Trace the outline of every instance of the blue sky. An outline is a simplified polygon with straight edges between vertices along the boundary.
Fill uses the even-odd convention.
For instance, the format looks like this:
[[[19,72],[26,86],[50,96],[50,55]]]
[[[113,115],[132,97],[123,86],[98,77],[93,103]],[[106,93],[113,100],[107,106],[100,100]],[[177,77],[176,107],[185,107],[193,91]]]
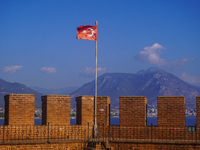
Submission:
[[[200,86],[200,1],[195,0],[116,0],[66,0],[0,0],[0,78],[10,82],[17,82],[22,83],[28,86],[34,86],[46,88],[60,88],[74,86],[80,86],[87,82],[94,80],[95,56],[95,41],[81,40],[76,39],[76,27],[83,25],[95,25],[95,21],[98,20],[98,74],[117,72],[128,73],[135,73],[142,69],[147,69],[150,67],[158,67],[174,74],[192,84]]]

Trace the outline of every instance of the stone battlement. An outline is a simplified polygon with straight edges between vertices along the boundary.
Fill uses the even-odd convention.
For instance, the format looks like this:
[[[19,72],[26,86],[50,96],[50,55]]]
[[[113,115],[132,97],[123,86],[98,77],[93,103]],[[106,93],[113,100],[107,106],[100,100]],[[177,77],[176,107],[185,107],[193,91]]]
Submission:
[[[5,125],[34,125],[35,96],[31,94],[10,94],[5,96]],[[47,123],[54,125],[70,125],[70,95],[47,95],[41,97],[42,103],[42,125],[47,125]],[[182,96],[157,96],[157,102],[158,116],[157,118],[158,126],[174,126],[185,127],[185,98]],[[120,96],[119,101],[119,112],[120,126],[146,126],[147,97],[142,96]],[[77,121],[77,125],[88,125],[86,124],[94,125],[94,96],[80,96],[76,98]],[[109,126],[110,116],[110,98],[106,96],[97,96],[97,124],[104,124],[105,126]],[[197,113],[197,126],[200,126],[200,96],[196,97]]]
[[[77,121],[76,125],[70,125],[70,95],[50,95],[42,96],[42,125],[34,125],[35,96],[30,94],[10,94],[5,96],[5,125],[0,127],[0,149],[15,149],[19,148],[26,149],[62,149],[87,149],[128,149],[132,148],[141,149],[174,149],[178,150],[185,149],[200,149],[200,96],[196,97],[196,104],[197,114],[196,118],[197,122],[196,127],[185,127],[185,98],[182,96],[157,96],[157,103],[158,114],[157,121],[157,126],[147,126],[146,114],[147,108],[147,98],[143,96],[120,96],[119,101],[120,125],[110,125],[110,98],[106,96],[97,96],[97,128],[95,134],[94,125],[94,96],[80,96],[76,98],[77,116]]]

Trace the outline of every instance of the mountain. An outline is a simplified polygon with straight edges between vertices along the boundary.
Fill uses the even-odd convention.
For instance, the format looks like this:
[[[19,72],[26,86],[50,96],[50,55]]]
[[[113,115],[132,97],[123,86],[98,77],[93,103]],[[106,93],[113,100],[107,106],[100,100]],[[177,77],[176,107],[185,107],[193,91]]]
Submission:
[[[98,95],[107,96],[111,97],[111,105],[118,106],[119,104],[119,96],[145,96],[148,100],[148,104],[153,105],[157,105],[157,96],[185,96],[186,106],[191,107],[195,107],[196,100],[196,96],[200,96],[200,88],[187,83],[180,79],[174,75],[163,70],[156,68],[150,68],[147,70],[142,70],[135,74],[127,73],[107,73],[100,76],[97,81],[98,83]],[[74,100],[76,96],[85,95],[94,95],[94,81],[87,83],[81,87],[71,94],[72,100],[72,104],[75,104],[75,100]]]
[[[35,96],[35,106],[39,108],[41,108],[41,98],[42,94],[22,84],[16,82],[14,83],[8,82],[2,79],[0,79],[0,107],[4,107],[4,96],[8,94],[14,93],[15,94],[34,94]]]
[[[78,89],[78,87],[70,87],[66,88],[54,89],[48,89],[37,87],[31,87],[32,89],[41,93],[44,95],[71,95],[69,94]]]
[[[135,74],[129,73],[107,73],[102,75],[98,77],[98,95],[105,96],[109,96],[111,99],[111,105],[115,106],[119,106],[119,96],[146,96],[148,100],[148,104],[153,105],[157,105],[157,96],[185,96],[186,106],[195,108],[196,96],[200,96],[200,87],[194,86],[185,82],[174,75],[163,70],[156,68],[151,68],[147,70],[142,70]],[[36,99],[35,98],[35,103],[36,107],[41,108],[41,96],[47,94],[67,95],[71,95],[71,101],[72,105],[75,105],[75,97],[82,95],[94,95],[94,81],[85,84],[81,87],[70,94],[69,93],[77,88],[69,88],[49,90],[44,89],[40,88],[34,88],[35,90],[24,85],[19,83],[13,83],[5,81],[0,78],[0,107],[4,107],[4,95],[11,93],[20,94],[34,94]]]

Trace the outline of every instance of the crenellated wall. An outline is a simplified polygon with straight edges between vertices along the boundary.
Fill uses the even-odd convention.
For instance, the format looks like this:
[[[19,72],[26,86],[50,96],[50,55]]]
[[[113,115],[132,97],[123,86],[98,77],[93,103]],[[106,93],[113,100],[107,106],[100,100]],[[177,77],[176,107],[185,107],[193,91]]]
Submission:
[[[88,125],[89,122],[89,125],[94,125],[94,119],[95,115],[94,110],[94,96],[79,96],[81,97],[77,97],[76,100],[77,106],[76,104],[77,118],[77,125]],[[106,96],[98,96],[97,99],[97,124],[102,125],[108,126],[109,125],[110,117],[110,98]]]
[[[70,96],[68,95],[45,95],[47,96],[42,96],[42,125],[47,125],[48,123],[52,125],[57,125],[61,124],[70,125]]]
[[[100,125],[109,126],[110,118],[110,98],[106,96],[98,96],[97,99],[97,125]]]
[[[158,110],[157,118],[157,122],[158,126],[175,126],[184,127],[185,125],[185,98],[182,96],[158,96],[157,99],[157,112]]]
[[[119,112],[120,126],[146,126],[146,112],[147,102],[147,98],[143,96],[120,96],[119,101]]]
[[[76,105],[77,117],[76,115],[77,119],[77,125],[88,125],[89,122],[89,125],[93,126],[94,124],[94,96],[79,96],[81,97],[76,97]]]
[[[13,149],[16,148],[40,149],[42,147],[47,150],[50,147],[55,147],[52,149],[59,149],[63,148],[74,149],[74,148],[81,149],[85,148],[94,142],[101,143],[99,147],[105,147],[115,149],[128,149],[132,148],[143,149],[158,149],[164,147],[164,149],[200,149],[200,96],[196,97],[197,123],[195,130],[189,130],[189,128],[185,126],[185,98],[182,96],[158,96],[157,100],[158,116],[157,120],[158,124],[157,126],[147,126],[146,124],[147,98],[143,96],[120,96],[119,101],[120,125],[109,125],[110,117],[110,98],[106,96],[97,96],[97,136],[94,135],[94,96],[80,96],[76,98],[77,116],[77,125],[70,125],[70,95],[50,95],[42,96],[42,125],[34,125],[35,96],[30,94],[10,94],[5,96],[5,125],[0,127],[0,148],[7,149],[11,148],[9,144],[11,144]],[[27,142],[29,144],[23,144]],[[64,142],[59,144],[58,142]]]
[[[197,127],[200,127],[200,96],[196,97],[196,121]]]
[[[31,94],[9,94],[4,97],[5,101],[5,125],[34,125],[35,96]],[[157,122],[158,126],[170,126],[185,127],[185,97],[181,96],[157,96],[157,105],[158,115]],[[41,97],[42,103],[42,125],[47,125],[48,123],[54,125],[70,125],[70,95],[47,95]],[[146,126],[147,97],[141,96],[120,96],[119,101],[120,126]],[[77,116],[77,125],[94,125],[94,96],[80,96],[76,98]],[[97,124],[108,126],[110,119],[110,98],[106,96],[97,96]],[[197,126],[200,126],[200,96],[196,97],[197,122]]]
[[[34,125],[34,121],[35,103],[35,96],[31,94],[9,94],[4,97],[5,101],[5,117],[4,124],[7,125]]]

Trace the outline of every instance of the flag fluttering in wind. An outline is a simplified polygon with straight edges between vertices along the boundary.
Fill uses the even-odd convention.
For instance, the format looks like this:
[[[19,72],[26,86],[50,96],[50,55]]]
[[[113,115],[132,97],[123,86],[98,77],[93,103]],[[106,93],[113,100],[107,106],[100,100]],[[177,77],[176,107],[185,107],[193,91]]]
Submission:
[[[83,25],[77,28],[77,39],[79,39],[92,40],[97,41],[97,25],[95,26],[87,25]]]

